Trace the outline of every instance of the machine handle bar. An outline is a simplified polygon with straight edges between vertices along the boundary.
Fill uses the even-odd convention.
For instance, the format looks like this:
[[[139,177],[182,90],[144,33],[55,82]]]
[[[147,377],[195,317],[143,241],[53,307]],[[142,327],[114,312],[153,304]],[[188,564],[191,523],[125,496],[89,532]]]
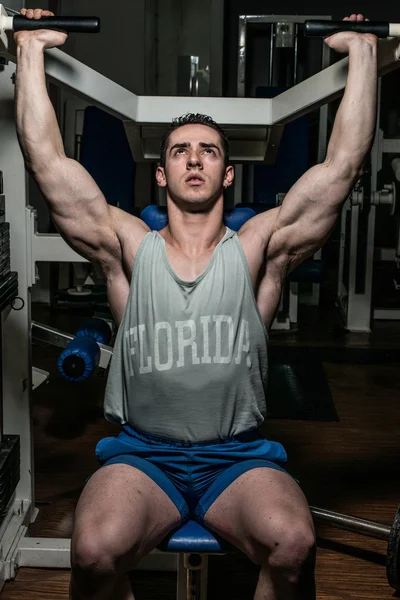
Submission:
[[[395,37],[400,37],[400,23],[390,23],[382,21],[340,21],[318,20],[307,20],[304,24],[304,35],[310,37],[323,37],[331,35],[338,32],[349,31],[360,33],[368,33],[373,34],[380,38]]]
[[[33,30],[44,29],[57,30],[69,33],[98,33],[100,30],[100,19],[96,17],[42,17],[39,19],[29,19],[20,15],[16,15],[12,17],[12,31]]]

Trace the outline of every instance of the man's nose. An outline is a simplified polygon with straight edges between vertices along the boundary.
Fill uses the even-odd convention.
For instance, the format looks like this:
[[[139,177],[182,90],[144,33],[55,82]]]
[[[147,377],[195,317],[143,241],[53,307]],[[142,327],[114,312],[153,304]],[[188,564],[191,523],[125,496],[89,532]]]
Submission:
[[[191,168],[196,167],[201,168],[202,166],[202,162],[199,156],[194,152],[192,152],[188,158],[187,165],[188,168]]]

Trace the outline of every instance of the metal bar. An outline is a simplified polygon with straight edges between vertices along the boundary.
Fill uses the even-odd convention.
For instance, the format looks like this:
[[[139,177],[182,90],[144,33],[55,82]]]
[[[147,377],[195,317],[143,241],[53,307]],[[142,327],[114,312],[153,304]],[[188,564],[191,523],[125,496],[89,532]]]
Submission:
[[[40,323],[32,321],[31,331],[32,329],[32,338],[61,348],[65,348],[71,340],[75,338],[75,336],[71,334],[62,331]],[[107,368],[113,354],[113,347],[98,343],[100,350],[100,355],[99,366],[104,369]]]
[[[49,80],[72,92],[76,95],[119,118],[131,120],[139,123],[168,124],[178,115],[189,112],[198,113],[205,113],[209,115],[222,125],[267,125],[270,121],[270,100],[266,99],[244,98],[236,98],[186,97],[138,96],[129,91],[70,56],[58,49],[45,50],[45,71]],[[7,52],[2,52],[0,47],[0,54],[5,55],[7,60],[15,63],[15,57]]]
[[[0,591],[6,581],[15,577],[16,573],[15,564],[13,560],[14,551],[21,538],[26,532],[31,519],[32,511],[30,501],[24,501],[16,500],[11,502],[9,509],[0,528],[0,538],[1,542],[0,547],[1,551],[0,572]],[[14,499],[17,496],[14,493]]]
[[[41,341],[54,346],[62,348],[65,348],[68,344],[75,336],[56,329],[42,324],[32,320],[32,338],[38,341]]]
[[[117,117],[138,120],[138,96],[127,90],[59,49],[45,50],[45,71],[50,81],[71,92]],[[15,56],[7,51],[3,51],[0,46],[0,55],[4,55],[8,61],[15,62]]]
[[[247,46],[246,48],[247,36],[247,22],[245,17],[239,16],[239,31],[238,60],[237,83],[237,97],[245,97],[245,88],[246,66],[246,54]]]
[[[307,20],[331,20],[331,16],[324,15],[322,16],[300,15],[278,15],[273,14],[269,15],[240,15],[238,19],[246,19],[248,23],[273,23],[283,21],[290,23],[303,23]]]
[[[393,320],[397,321],[400,320],[400,309],[378,309],[380,308],[373,310],[373,319],[376,320]]]
[[[294,58],[294,66],[293,83],[295,86],[298,82],[297,79],[298,79],[297,75],[298,67],[298,40],[299,30],[297,22],[295,25],[295,37]]]
[[[200,600],[207,600],[208,574],[208,556],[203,554],[202,559],[202,566],[200,574]]]
[[[70,569],[70,539],[42,538],[34,538],[24,537],[20,542],[17,551],[15,561],[18,568],[22,567],[37,568],[51,568]]]
[[[74,251],[64,240],[59,234],[34,234],[32,242],[32,258],[34,262],[87,262],[89,261]]]
[[[328,105],[324,104],[320,109],[319,116],[319,124],[318,147],[318,162],[323,162],[326,156],[327,147],[328,141]],[[324,43],[322,47],[322,51],[321,72],[330,66],[330,51],[329,47]]]
[[[338,528],[386,541],[390,539],[391,527],[388,525],[339,513],[316,507],[310,507],[312,514],[316,521],[320,522],[324,522]]]
[[[337,291],[337,298],[341,304],[346,297],[346,313],[347,311],[347,307],[348,295],[347,290],[344,285],[343,279],[344,271],[344,262],[346,242],[346,226],[347,214],[351,207],[349,198],[348,197],[342,209],[340,229],[339,258],[338,268]]]
[[[224,33],[224,10],[225,12],[224,0],[210,0],[210,85],[210,96],[218,97],[223,95],[223,55]]]
[[[298,312],[299,294],[298,290],[299,286],[298,282],[289,282],[289,319],[290,323],[297,324],[298,320]]]
[[[387,139],[383,139],[383,147],[382,152],[387,153],[394,153],[392,154],[400,153],[400,139],[396,138],[385,138]]]
[[[71,540],[60,538],[33,538],[25,537],[21,539],[16,552],[15,560],[17,567],[67,569],[71,568],[70,559],[70,554]],[[166,553],[156,550],[154,550],[139,562],[135,569],[140,570],[177,571],[177,553]]]
[[[116,116],[142,123],[168,123],[177,115],[189,112],[198,112],[207,113],[222,125],[271,125],[292,120],[337,97],[345,87],[348,60],[344,59],[287,91],[272,99],[239,98],[171,97],[137,96],[58,49],[45,50],[45,71],[50,80]],[[397,39],[381,42],[378,64],[381,74],[399,66],[400,43]],[[15,57],[6,50],[0,50],[0,54],[5,55],[8,60],[15,61]]]
[[[395,248],[389,248],[383,247],[385,248],[375,248],[374,257],[377,261],[388,261],[390,262],[395,261],[396,257],[396,252]]]
[[[253,98],[232,98],[190,97],[158,97],[150,96],[146,97],[140,96],[139,100],[137,121],[143,123],[163,124],[168,123],[178,115],[188,112],[199,112],[207,114],[222,125],[268,125],[271,120],[271,101],[267,99]]]
[[[338,97],[346,86],[348,67],[348,58],[345,58],[286,91],[272,99],[272,107],[271,120],[269,124],[286,123]],[[396,39],[381,41],[379,45],[378,72],[382,75],[400,66],[400,42]]]
[[[177,579],[176,596],[176,600],[187,600],[187,578],[188,574],[186,568],[185,569],[184,554],[179,552],[177,560]]]
[[[270,26],[270,45],[269,66],[268,81],[269,87],[273,87],[274,62],[274,53],[275,45],[274,41],[275,29],[275,23],[271,23]]]
[[[365,330],[363,328],[369,328],[369,319],[367,324],[365,324],[364,319],[360,319],[361,310],[359,304],[360,294],[356,294],[356,281],[357,259],[357,249],[359,236],[358,233],[360,210],[360,205],[351,205],[350,214],[351,223],[350,224],[350,239],[348,242],[349,245],[348,286],[347,319],[346,327],[353,331]]]

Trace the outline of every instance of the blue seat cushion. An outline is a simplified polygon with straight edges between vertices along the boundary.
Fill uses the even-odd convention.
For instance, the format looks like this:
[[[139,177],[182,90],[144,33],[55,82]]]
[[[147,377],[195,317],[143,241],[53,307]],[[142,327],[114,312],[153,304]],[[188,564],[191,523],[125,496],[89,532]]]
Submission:
[[[172,552],[199,553],[213,553],[226,552],[233,549],[231,545],[206,529],[196,521],[190,520],[183,525],[183,526],[169,534],[158,547],[161,551]]]

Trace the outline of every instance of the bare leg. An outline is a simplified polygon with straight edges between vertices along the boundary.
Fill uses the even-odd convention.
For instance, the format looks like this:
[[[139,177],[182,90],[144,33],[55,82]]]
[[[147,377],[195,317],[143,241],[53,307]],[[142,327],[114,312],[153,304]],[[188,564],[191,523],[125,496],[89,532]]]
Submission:
[[[164,492],[146,475],[133,467],[123,464],[106,466],[94,474],[83,491],[76,510],[71,547],[72,574],[70,588],[70,600],[133,600],[133,595],[128,586],[126,574],[130,572],[140,559],[157,546],[162,540],[180,521],[180,514],[176,507]]]
[[[205,516],[205,524],[247,554],[254,563],[261,565],[260,574],[255,596],[255,600],[315,600],[314,562],[315,558],[315,535],[312,517],[306,499],[296,482],[288,475],[278,470],[267,468],[257,468],[243,474],[227,488],[208,510]]]

